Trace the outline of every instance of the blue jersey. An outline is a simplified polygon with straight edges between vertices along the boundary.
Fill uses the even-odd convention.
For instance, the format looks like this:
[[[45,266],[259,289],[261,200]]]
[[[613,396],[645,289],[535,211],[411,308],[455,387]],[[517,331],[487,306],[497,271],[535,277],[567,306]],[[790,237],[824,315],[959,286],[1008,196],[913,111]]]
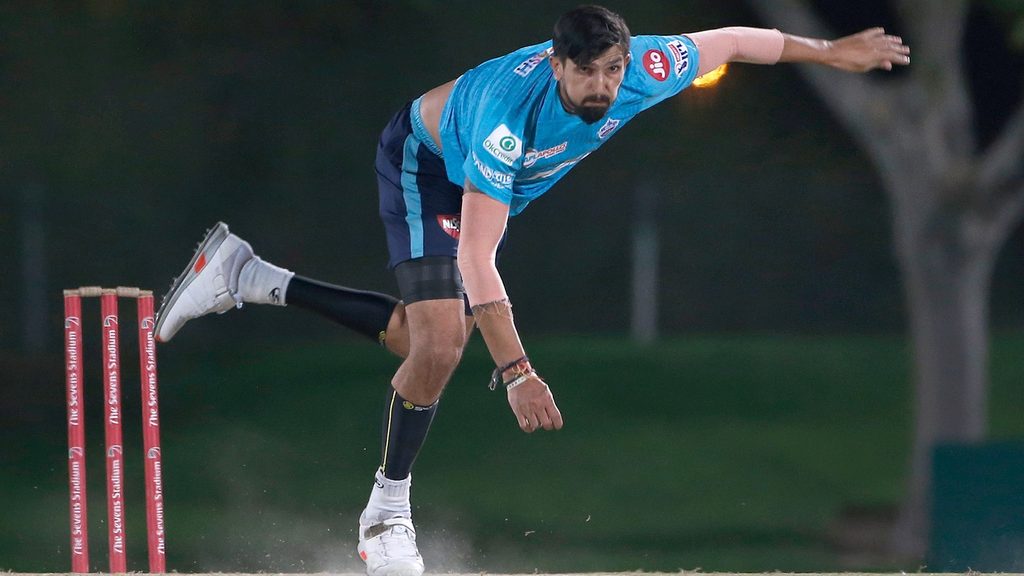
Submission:
[[[695,46],[686,36],[636,36],[631,39],[631,58],[616,99],[602,119],[589,125],[563,108],[548,57],[551,53],[551,41],[520,49],[510,54],[486,62],[467,72],[457,80],[440,117],[440,134],[448,180],[461,187],[467,179],[484,193],[510,206],[511,216],[520,213],[528,203],[548,190],[572,167],[596,149],[640,112],[678,93],[692,83],[698,68],[698,54]]]

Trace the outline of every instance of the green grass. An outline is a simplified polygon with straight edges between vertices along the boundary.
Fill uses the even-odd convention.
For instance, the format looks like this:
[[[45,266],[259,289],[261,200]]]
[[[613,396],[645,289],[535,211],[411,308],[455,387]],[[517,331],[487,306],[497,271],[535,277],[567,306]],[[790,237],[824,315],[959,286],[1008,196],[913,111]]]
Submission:
[[[414,498],[421,545],[431,571],[587,571],[591,570],[826,571],[845,569],[827,531],[845,505],[894,505],[901,497],[911,429],[906,342],[898,337],[788,337],[765,336],[684,338],[640,349],[615,338],[575,337],[530,340],[531,358],[552,387],[567,424],[562,432],[525,435],[518,430],[502,393],[486,390],[491,361],[477,339],[445,394],[429,440],[415,469]],[[376,468],[384,388],[398,361],[357,340],[287,345],[274,349],[204,355],[161,348],[162,413],[169,567],[179,571],[359,571],[354,554],[354,527]],[[0,568],[18,571],[61,571],[67,568],[66,469],[63,421],[58,412],[36,428],[3,467],[8,498],[0,526]],[[992,436],[1011,437],[1024,434],[1024,397],[1016,387],[1024,375],[1024,336],[997,337],[993,351]],[[90,406],[90,525],[94,566],[106,567],[99,403]],[[127,425],[129,568],[145,569],[138,429]],[[128,389],[126,423],[137,417],[137,390]]]

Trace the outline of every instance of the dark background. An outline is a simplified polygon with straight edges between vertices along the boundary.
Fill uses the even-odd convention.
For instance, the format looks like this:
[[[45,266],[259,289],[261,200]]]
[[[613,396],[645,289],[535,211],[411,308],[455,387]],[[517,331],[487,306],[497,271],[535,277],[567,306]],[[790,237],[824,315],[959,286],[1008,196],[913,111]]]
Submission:
[[[223,219],[264,258],[308,276],[361,288],[394,292],[377,212],[373,159],[378,131],[400,105],[486,59],[545,39],[558,15],[577,2],[476,2],[411,1],[267,2],[146,4],[116,1],[0,4],[0,257],[9,271],[0,286],[0,418],[6,445],[0,456],[13,484],[38,485],[28,448],[38,441],[62,454],[61,288],[95,284],[141,286],[162,293],[210,224]],[[639,188],[656,189],[660,246],[659,327],[665,339],[796,337],[797,347],[864,335],[884,349],[903,349],[904,303],[891,243],[889,206],[871,164],[791,67],[735,66],[716,88],[692,89],[644,114],[510,224],[509,241],[499,263],[527,346],[534,339],[565,382],[593,367],[570,362],[581,348],[604,350],[594,336],[625,344],[630,322],[630,257]],[[283,385],[295,386],[287,368],[315,362],[301,352],[359,341],[328,322],[291,310],[252,307],[243,313],[188,325],[173,345],[161,347],[168,420],[182,422],[187,409],[206,414],[229,403],[230,392],[201,392],[209,368],[248,394],[247,379],[216,361],[222,356],[276,357]],[[1006,23],[983,2],[973,2],[966,46],[982,146],[991,141],[1021,95],[1022,57],[1006,43]],[[639,1],[605,3],[624,16],[634,33],[674,33],[730,25],[760,25],[741,1]],[[1014,337],[1024,326],[1024,234],[1019,229],[999,258],[993,283],[992,320],[996,333]],[[899,32],[899,22],[883,2],[835,2],[815,3],[839,35],[880,24]],[[647,357],[631,348],[601,373],[627,380],[635,362],[668,366],[673,355]],[[879,411],[903,434],[908,428],[907,391],[899,387]],[[66,511],[56,498],[48,530],[0,529],[0,534],[43,534],[64,545]],[[753,560],[713,564],[717,568],[815,569],[839,564]],[[240,556],[178,568],[302,569],[299,564],[243,563]],[[741,388],[733,395],[741,421],[758,419],[762,400]],[[0,568],[61,569],[64,550],[39,565],[6,564],[0,548]],[[806,401],[808,414],[824,403],[843,404],[849,389]],[[45,477],[53,494],[63,497],[61,461]],[[184,508],[185,487],[178,492],[178,528],[202,514]],[[345,474],[338,482],[364,485],[365,465]],[[595,386],[609,403],[621,400],[614,382]],[[884,360],[903,379],[905,357],[897,354]],[[900,469],[882,492],[897,502]],[[995,375],[1016,383],[1020,370],[1003,366]],[[382,387],[388,368],[374,368],[367,379]],[[377,413],[352,428],[375,433]],[[231,413],[210,425],[230,432]],[[733,357],[711,353],[725,373]],[[768,352],[795,367],[804,358]],[[487,372],[486,356],[478,354],[475,374]],[[722,381],[744,382],[747,375],[726,374]],[[993,409],[1007,430],[1013,419]],[[94,520],[103,516],[102,504],[91,507]],[[470,568],[494,568],[484,558]],[[902,463],[899,450],[885,461]],[[886,375],[874,384],[893,387]],[[494,523],[478,518],[482,532]]]
[[[418,2],[242,3],[180,3],[164,6],[118,3],[4,5],[0,25],[3,36],[0,153],[0,249],[12,273],[0,287],[0,345],[7,349],[56,345],[59,289],[86,284],[130,284],[162,290],[183,264],[206,227],[224,219],[266,258],[311,277],[393,292],[378,220],[372,160],[378,131],[401,104],[482,60],[545,37],[554,19],[572,2],[464,3]],[[642,116],[512,224],[501,266],[526,332],[622,332],[628,325],[629,258],[636,189],[649,184],[659,192],[657,223],[661,232],[661,327],[668,332],[763,330],[810,332],[902,330],[903,303],[890,243],[889,208],[871,165],[790,67],[737,67],[713,90],[690,90]],[[970,58],[984,143],[991,139],[1020,93],[1020,58],[1002,45],[999,19],[979,5],[971,18]],[[617,6],[636,33],[673,32],[732,24],[758,25],[740,2],[633,2]],[[1008,245],[995,274],[993,320],[997,329],[1021,326],[1021,243],[1019,234]],[[882,3],[831,3],[822,4],[838,34],[879,23],[897,26]],[[302,333],[321,328],[256,313],[246,334]]]

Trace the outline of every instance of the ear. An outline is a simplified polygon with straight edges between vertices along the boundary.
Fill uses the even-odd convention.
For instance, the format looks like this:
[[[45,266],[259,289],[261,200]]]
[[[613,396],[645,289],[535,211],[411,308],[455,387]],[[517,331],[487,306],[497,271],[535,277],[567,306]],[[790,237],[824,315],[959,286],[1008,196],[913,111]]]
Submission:
[[[624,67],[629,65],[632,59],[631,53],[627,51],[625,54],[624,61]]]
[[[556,81],[560,81],[564,73],[564,65],[562,61],[558,58],[553,55],[549,57],[549,64],[553,72],[553,75]]]

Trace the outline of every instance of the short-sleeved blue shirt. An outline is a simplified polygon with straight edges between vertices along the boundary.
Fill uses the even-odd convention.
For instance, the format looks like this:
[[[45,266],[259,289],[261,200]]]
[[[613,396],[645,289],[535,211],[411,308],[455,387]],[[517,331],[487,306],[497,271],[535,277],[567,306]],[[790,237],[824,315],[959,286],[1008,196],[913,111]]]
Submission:
[[[551,41],[520,49],[505,56],[488,61],[467,72],[458,79],[443,110],[440,121],[440,134],[448,180],[461,187],[466,179],[486,194],[510,206],[511,216],[520,213],[529,202],[546,192],[573,166],[596,149],[640,112],[678,93],[691,84],[698,70],[698,53],[690,38],[679,36],[636,36],[631,38],[631,58],[617,97],[603,118],[590,125],[564,109],[559,98],[557,81],[547,60],[551,52]]]

